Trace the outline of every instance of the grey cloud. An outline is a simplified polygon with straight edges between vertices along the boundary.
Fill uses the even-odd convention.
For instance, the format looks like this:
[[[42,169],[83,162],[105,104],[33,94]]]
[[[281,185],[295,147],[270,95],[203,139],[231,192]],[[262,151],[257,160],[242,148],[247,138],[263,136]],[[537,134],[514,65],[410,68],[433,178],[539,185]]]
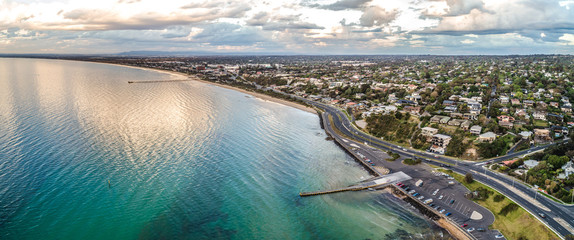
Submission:
[[[380,26],[387,25],[394,20],[395,20],[398,14],[398,10],[394,9],[388,12],[386,9],[376,6],[371,6],[365,10],[360,18],[360,25],[367,27]]]
[[[128,30],[161,29],[178,25],[186,25],[194,23],[199,23],[214,20],[221,18],[241,18],[245,13],[251,9],[250,6],[244,3],[231,3],[222,8],[213,8],[199,13],[195,12],[187,14],[175,15],[163,15],[152,12],[142,13],[132,16],[128,19],[124,19],[116,15],[110,11],[94,9],[76,9],[62,13],[64,18],[72,20],[79,30]],[[52,29],[63,27],[56,24],[52,24],[44,27]],[[65,27],[74,27],[74,25],[67,24]]]
[[[300,15],[272,15],[266,12],[261,12],[256,14],[245,22],[250,26],[261,26],[263,30],[278,31],[289,29],[323,29],[325,28],[317,25],[317,24],[305,22],[300,21]]]
[[[311,7],[330,10],[337,11],[347,10],[360,9],[364,8],[366,4],[372,1],[373,0],[340,0],[336,2],[331,4],[326,5],[322,5],[316,4],[308,5]]]
[[[280,31],[288,29],[323,29],[325,28],[312,23],[302,22],[284,23],[286,22],[272,22],[263,26],[264,31],[265,30]]]
[[[556,2],[550,2],[543,0],[524,0],[517,2],[506,2],[496,5],[496,9],[486,9],[483,11],[470,11],[467,15],[453,16],[442,16],[438,25],[415,33],[439,34],[448,35],[479,34],[484,35],[491,34],[520,33],[531,31],[538,31],[538,35],[543,30],[548,36],[551,32],[568,31],[574,30],[574,12],[562,7]],[[464,9],[457,12],[462,13],[470,9],[476,9],[466,5],[468,7],[454,8],[455,9]],[[532,34],[526,34],[536,40],[542,40],[537,38]]]
[[[471,10],[476,9],[483,11],[485,11],[484,6],[484,4],[482,0],[446,0],[446,2],[449,7],[448,14],[446,15],[453,16],[464,15],[470,13]]]
[[[232,24],[226,23],[218,23],[216,24],[206,25],[203,31],[192,38],[195,40],[201,42],[208,43],[211,45],[224,45],[237,46],[252,45],[259,42],[264,42],[268,40],[260,34],[258,30],[253,28],[247,27],[243,27],[239,25]]]

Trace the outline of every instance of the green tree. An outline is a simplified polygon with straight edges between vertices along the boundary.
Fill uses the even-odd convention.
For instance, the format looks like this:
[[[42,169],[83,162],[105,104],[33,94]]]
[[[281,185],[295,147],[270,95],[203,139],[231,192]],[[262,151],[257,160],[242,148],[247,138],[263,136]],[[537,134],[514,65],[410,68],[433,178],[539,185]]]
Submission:
[[[469,184],[473,182],[474,180],[472,175],[469,171],[468,173],[466,173],[464,180],[465,182]]]

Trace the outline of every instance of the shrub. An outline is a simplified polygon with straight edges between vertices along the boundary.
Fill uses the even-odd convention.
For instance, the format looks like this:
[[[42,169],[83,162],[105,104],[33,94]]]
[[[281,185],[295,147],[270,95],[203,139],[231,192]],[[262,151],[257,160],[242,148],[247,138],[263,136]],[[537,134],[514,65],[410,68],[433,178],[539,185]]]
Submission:
[[[505,199],[506,198],[502,195],[500,194],[496,194],[498,195],[495,195],[493,199],[495,203],[496,202],[499,202]]]
[[[409,158],[407,160],[406,158],[403,162],[404,164],[411,165],[415,165],[421,163],[421,160],[419,159],[414,160]]]
[[[510,203],[501,209],[499,213],[500,215],[507,216],[507,214],[512,212],[518,209],[519,207],[518,205],[512,202],[513,203]]]

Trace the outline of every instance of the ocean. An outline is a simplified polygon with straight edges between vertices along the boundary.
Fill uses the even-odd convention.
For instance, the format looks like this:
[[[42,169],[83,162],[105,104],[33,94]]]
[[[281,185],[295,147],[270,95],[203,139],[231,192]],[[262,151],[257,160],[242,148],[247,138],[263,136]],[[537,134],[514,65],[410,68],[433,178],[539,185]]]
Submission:
[[[0,58],[0,239],[387,239],[400,233],[421,237],[438,230],[426,220],[414,213],[402,202],[381,192],[353,192],[303,198],[298,196],[298,192],[344,187],[370,177],[368,173],[327,137],[320,127],[318,115],[256,98],[247,94],[199,82],[127,83],[131,81],[179,80],[181,76],[148,70],[96,63],[56,60]]]

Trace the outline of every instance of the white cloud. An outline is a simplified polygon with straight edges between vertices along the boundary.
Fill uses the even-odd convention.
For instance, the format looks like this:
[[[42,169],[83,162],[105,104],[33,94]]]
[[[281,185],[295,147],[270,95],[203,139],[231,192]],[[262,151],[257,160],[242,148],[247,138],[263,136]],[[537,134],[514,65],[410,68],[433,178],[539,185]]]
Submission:
[[[558,39],[562,41],[560,44],[565,45],[574,45],[574,34],[564,34],[563,36]]]
[[[464,40],[462,40],[461,43],[466,44],[471,44],[475,42],[474,40],[466,39]]]

